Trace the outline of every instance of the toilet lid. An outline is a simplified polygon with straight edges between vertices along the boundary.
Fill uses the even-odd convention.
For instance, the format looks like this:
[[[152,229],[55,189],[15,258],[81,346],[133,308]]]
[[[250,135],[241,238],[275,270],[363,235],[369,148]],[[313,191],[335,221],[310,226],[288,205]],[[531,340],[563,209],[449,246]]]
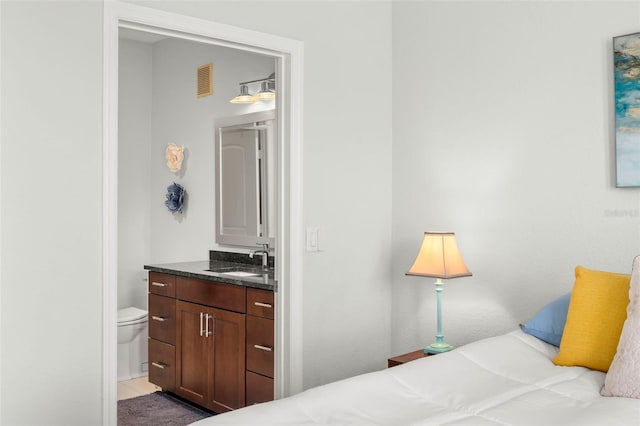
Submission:
[[[126,307],[128,308],[118,309],[118,323],[128,322],[137,320],[143,318],[147,315],[147,311],[138,308],[132,307]]]

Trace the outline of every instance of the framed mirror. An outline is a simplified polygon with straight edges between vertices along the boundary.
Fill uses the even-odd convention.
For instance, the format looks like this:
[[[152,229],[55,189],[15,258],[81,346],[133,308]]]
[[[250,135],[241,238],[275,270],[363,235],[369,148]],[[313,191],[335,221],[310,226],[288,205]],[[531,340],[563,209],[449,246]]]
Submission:
[[[218,119],[215,124],[215,162],[216,232],[216,242],[220,245],[228,245],[252,247],[266,243],[273,247],[276,232],[275,225],[276,214],[275,185],[275,175],[277,154],[276,140],[274,136],[275,126],[275,110],[265,111]]]

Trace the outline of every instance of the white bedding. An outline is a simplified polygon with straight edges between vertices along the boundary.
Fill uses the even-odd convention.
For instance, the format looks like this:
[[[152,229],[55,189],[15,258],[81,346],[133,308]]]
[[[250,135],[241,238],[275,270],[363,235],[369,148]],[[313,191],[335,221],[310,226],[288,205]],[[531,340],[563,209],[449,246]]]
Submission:
[[[395,425],[563,425],[597,426],[612,425],[640,425],[640,400],[599,396],[606,374],[580,367],[559,367],[550,362],[558,349],[518,330],[504,335],[468,344],[452,351],[376,372],[362,375],[314,388],[285,399],[252,406],[199,421],[193,424],[199,426],[228,425]]]

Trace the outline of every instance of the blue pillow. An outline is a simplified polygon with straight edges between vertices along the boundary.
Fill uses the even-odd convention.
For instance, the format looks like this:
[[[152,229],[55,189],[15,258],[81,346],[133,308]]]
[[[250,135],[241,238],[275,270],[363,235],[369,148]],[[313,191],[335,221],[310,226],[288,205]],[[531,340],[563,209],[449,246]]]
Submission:
[[[559,347],[567,317],[568,307],[571,295],[570,292],[551,302],[541,309],[531,320],[521,327],[524,332],[534,336],[548,343]]]

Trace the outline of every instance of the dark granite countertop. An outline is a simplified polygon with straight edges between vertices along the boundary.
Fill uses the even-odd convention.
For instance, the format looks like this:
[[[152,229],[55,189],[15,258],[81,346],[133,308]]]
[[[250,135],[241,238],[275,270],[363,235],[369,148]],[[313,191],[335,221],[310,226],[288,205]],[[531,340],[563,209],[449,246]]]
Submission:
[[[199,261],[144,265],[144,269],[154,272],[165,273],[181,276],[225,283],[273,291],[277,291],[277,283],[274,277],[273,267],[265,274],[260,265],[251,264],[240,262],[234,262],[223,260],[203,260]],[[259,274],[259,276],[239,277],[225,274],[224,271],[240,271]]]

